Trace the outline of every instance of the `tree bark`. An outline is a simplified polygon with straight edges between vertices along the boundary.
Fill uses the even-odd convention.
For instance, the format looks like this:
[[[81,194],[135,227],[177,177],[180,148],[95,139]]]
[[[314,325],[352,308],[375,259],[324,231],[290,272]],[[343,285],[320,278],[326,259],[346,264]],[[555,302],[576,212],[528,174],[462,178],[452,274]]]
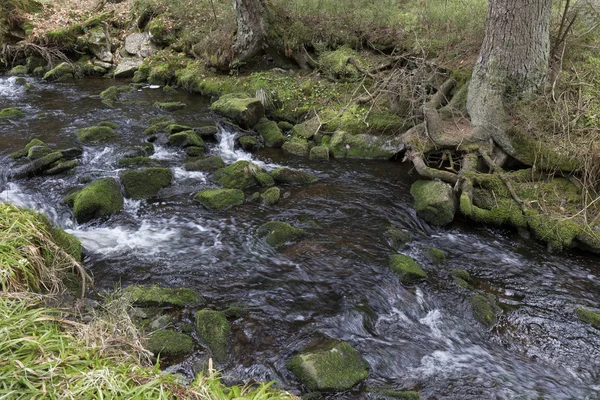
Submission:
[[[482,139],[491,138],[510,155],[514,155],[514,151],[506,135],[507,125],[504,103],[507,99],[528,95],[540,89],[544,82],[547,73],[550,42],[549,33],[551,0],[489,0],[485,37],[480,52],[469,86],[467,101],[467,109],[477,136]]]
[[[235,41],[232,47],[233,53],[233,60],[243,62],[255,56],[265,49],[267,45],[267,33],[268,9],[264,0],[234,0],[234,6],[237,16],[237,31]]]

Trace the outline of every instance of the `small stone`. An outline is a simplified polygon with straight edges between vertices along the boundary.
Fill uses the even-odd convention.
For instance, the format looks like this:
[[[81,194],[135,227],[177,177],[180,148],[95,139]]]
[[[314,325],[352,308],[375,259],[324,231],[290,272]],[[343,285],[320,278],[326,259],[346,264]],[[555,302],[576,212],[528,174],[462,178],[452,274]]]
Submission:
[[[231,207],[232,206],[244,204],[244,191],[237,189],[208,189],[195,194],[194,199],[207,208],[213,210],[219,210]]]
[[[419,265],[410,257],[405,255],[399,254],[395,254],[390,257],[390,268],[399,276],[401,283],[408,284],[413,283],[423,279],[427,279],[427,275]]]
[[[265,237],[268,244],[275,248],[279,248],[288,243],[298,240],[306,235],[305,231],[302,229],[296,228],[287,223],[278,221],[272,221],[261,225],[257,231],[257,235],[261,238]]]
[[[308,184],[316,182],[318,179],[317,177],[309,173],[297,170],[287,168],[283,167],[284,168],[279,168],[272,171],[271,175],[276,183],[287,184]]]
[[[277,203],[280,199],[281,195],[280,189],[276,187],[273,187],[268,189],[260,195],[260,198],[263,203],[269,205],[273,205]]]
[[[211,351],[214,359],[218,362],[224,362],[227,357],[227,344],[231,329],[230,325],[222,312],[210,310],[201,310],[196,313],[196,330],[199,338]]]
[[[147,341],[146,346],[151,352],[157,356],[160,355],[166,357],[173,357],[182,356],[190,352],[193,346],[193,340],[187,335],[171,330],[159,330],[152,333]]]

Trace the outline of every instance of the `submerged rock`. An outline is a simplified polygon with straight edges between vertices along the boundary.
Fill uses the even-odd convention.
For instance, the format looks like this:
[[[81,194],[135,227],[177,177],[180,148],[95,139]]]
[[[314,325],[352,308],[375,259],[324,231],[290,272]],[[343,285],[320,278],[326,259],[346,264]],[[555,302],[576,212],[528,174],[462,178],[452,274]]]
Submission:
[[[273,187],[268,189],[260,195],[260,199],[262,203],[269,205],[273,205],[277,203],[280,199],[281,193],[280,189],[276,187]]]
[[[233,206],[243,204],[244,200],[244,191],[237,189],[208,189],[195,194],[194,199],[208,209],[219,210]]]
[[[220,156],[214,155],[209,155],[209,156],[197,159],[190,160],[184,164],[184,168],[188,171],[215,171],[219,169],[224,168],[226,164]]]
[[[398,275],[402,283],[407,284],[413,283],[423,279],[427,279],[427,275],[425,271],[417,264],[415,260],[408,256],[400,254],[395,254],[390,257],[390,267],[394,273]]]
[[[496,303],[496,299],[494,295],[490,294],[485,295],[479,294],[475,294],[471,299],[471,305],[474,317],[478,321],[482,324],[487,327],[491,327],[496,324],[497,320],[497,313],[499,309]]]
[[[312,183],[317,181],[319,179],[317,177],[309,173],[283,167],[285,168],[278,168],[271,172],[271,175],[276,183],[287,184],[307,184]]]
[[[93,219],[104,217],[119,213],[123,208],[124,204],[124,200],[121,194],[120,187],[116,180],[112,178],[105,178],[90,183],[74,195],[73,210],[77,222],[82,223],[87,222]]]
[[[453,279],[457,284],[458,286],[463,288],[467,288],[471,287],[471,277],[468,271],[467,271],[463,269],[456,268],[451,271],[451,275]]]
[[[60,161],[60,160],[57,162],[50,168],[45,171],[44,172],[45,175],[54,175],[62,173],[70,170],[73,169],[79,165],[79,162],[76,160]]]
[[[99,95],[103,103],[110,106],[113,106],[115,102],[119,101],[121,94],[130,92],[132,90],[131,86],[123,85],[121,86],[112,86],[102,91]],[[106,126],[101,123],[100,126]],[[117,129],[111,126],[110,126],[112,129]]]
[[[249,129],[255,126],[260,119],[264,117],[265,111],[263,104],[256,98],[252,98],[243,94],[234,94],[222,95],[216,102],[212,103],[211,108],[216,112],[231,119],[242,128]]]
[[[105,126],[89,126],[91,127],[82,128],[77,130],[77,135],[78,139],[81,143],[88,144],[94,144],[106,141],[115,137],[116,137],[116,132],[112,128]]]
[[[276,122],[263,118],[256,124],[254,128],[256,131],[263,139],[266,147],[277,148],[281,147],[285,142],[285,138],[283,135],[281,130]]]
[[[24,112],[17,108],[5,108],[1,110],[0,111],[0,120],[5,119],[19,119],[24,117]]]
[[[369,365],[364,359],[352,346],[347,343],[339,341],[333,341],[322,349],[295,355],[289,363],[288,368],[311,390],[336,391],[343,391],[351,388],[359,382],[367,378]]]
[[[250,187],[259,185],[264,186],[272,186],[274,183],[273,178],[263,169],[257,165],[245,160],[240,160],[225,168],[220,169],[215,172],[214,178],[220,185],[226,188],[237,189],[244,189]]]
[[[227,342],[230,335],[231,327],[224,314],[221,312],[210,310],[201,310],[196,313],[196,330],[199,338],[209,349],[212,353],[214,359],[218,362],[224,362],[227,358]]]
[[[185,355],[191,351],[193,344],[191,337],[188,335],[171,330],[157,330],[150,335],[145,347],[156,356],[160,355],[166,357],[173,357]]]
[[[167,168],[158,168],[154,167],[141,170],[132,170],[123,172],[120,174],[120,178],[123,184],[127,198],[138,199],[148,198],[156,195],[161,189],[169,186],[173,178],[173,174],[171,170]]]
[[[182,307],[203,305],[205,302],[198,292],[188,288],[167,288],[156,286],[130,286],[123,290],[124,294],[129,295],[134,305],[156,307],[169,306]]]
[[[446,262],[446,256],[444,252],[443,251],[433,247],[425,247],[425,255],[428,260],[435,265],[438,266]]]
[[[186,108],[188,106],[184,103],[180,102],[157,102],[153,104],[157,107],[167,111],[173,111]]]
[[[408,242],[412,240],[412,236],[407,230],[391,227],[385,232],[385,236],[392,246],[397,248],[404,246]]]
[[[580,306],[575,309],[576,316],[581,320],[590,324],[595,328],[600,330],[600,313],[589,310]]]
[[[455,214],[457,204],[452,188],[449,184],[439,181],[431,181],[419,180],[412,185],[410,191],[415,201],[415,208],[418,216],[428,222],[432,224],[441,226],[446,225],[453,221]]]
[[[303,229],[296,228],[287,223],[278,221],[271,221],[260,226],[257,231],[257,235],[261,238],[265,237],[268,244],[275,248],[279,248],[283,246],[287,243],[295,241],[307,235]]]
[[[34,160],[27,164],[16,169],[12,174],[13,178],[20,179],[34,176],[39,175],[51,168],[55,163],[63,158],[62,153],[58,152],[53,152]]]

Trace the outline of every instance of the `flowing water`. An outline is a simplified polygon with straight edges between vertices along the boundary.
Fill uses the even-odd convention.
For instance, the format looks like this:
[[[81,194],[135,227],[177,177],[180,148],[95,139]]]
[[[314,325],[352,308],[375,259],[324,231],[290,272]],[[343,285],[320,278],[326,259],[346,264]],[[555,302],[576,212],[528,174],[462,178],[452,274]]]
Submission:
[[[277,150],[252,155],[233,148],[233,133],[221,128],[218,141],[208,144],[208,152],[221,155],[227,163],[249,158],[268,169],[283,165],[312,172],[321,179],[313,185],[281,187],[284,195],[277,205],[268,207],[250,202],[223,212],[207,211],[193,202],[191,197],[200,189],[214,186],[210,174],[183,170],[184,154],[171,148],[158,146],[153,157],[164,161],[174,171],[174,184],[151,201],[126,201],[124,212],[107,220],[78,225],[62,201],[69,189],[91,179],[118,175],[117,161],[125,148],[142,141],[149,118],[170,114],[178,123],[193,125],[218,118],[209,112],[207,99],[181,93],[168,97],[160,90],[145,88],[128,95],[129,101],[112,108],[103,105],[96,95],[114,81],[90,80],[52,84],[31,80],[35,87],[27,92],[11,78],[0,77],[0,107],[20,107],[27,113],[26,119],[0,122],[2,180],[0,184],[0,199],[43,211],[82,241],[86,251],[85,264],[93,273],[98,288],[146,284],[193,288],[204,294],[211,308],[221,309],[233,304],[242,305],[247,312],[232,323],[231,355],[227,363],[217,366],[234,381],[253,379],[277,380],[285,388],[300,394],[304,389],[285,364],[293,355],[325,337],[349,341],[367,360],[371,367],[367,386],[418,389],[424,399],[600,399],[600,331],[576,319],[573,311],[577,305],[600,308],[600,269],[597,256],[573,252],[549,255],[539,243],[517,237],[512,231],[475,226],[460,219],[448,228],[431,227],[415,216],[409,189],[416,177],[407,165],[398,163],[334,160],[322,163],[284,156]],[[37,136],[51,146],[71,146],[76,143],[75,130],[107,119],[120,124],[116,143],[86,147],[77,173],[12,182],[8,172],[14,163],[6,156]],[[489,331],[473,319],[469,299],[473,292],[458,287],[449,275],[453,268],[467,269],[475,279],[476,290],[497,294],[502,312],[496,327]],[[255,235],[260,224],[276,218],[306,229],[308,238],[278,253]],[[399,252],[409,255],[423,265],[430,277],[427,283],[403,286],[387,266],[389,255]],[[390,225],[413,233],[413,239],[405,247],[394,248],[383,235]],[[197,343],[195,355],[177,361],[169,370],[191,377],[193,363],[207,352]],[[167,99],[186,102],[188,108],[169,114],[154,107],[150,103]],[[446,252],[447,264],[437,267],[427,261],[424,249],[430,245]],[[371,398],[363,386],[329,398]],[[192,313],[182,315],[183,320],[193,321]]]

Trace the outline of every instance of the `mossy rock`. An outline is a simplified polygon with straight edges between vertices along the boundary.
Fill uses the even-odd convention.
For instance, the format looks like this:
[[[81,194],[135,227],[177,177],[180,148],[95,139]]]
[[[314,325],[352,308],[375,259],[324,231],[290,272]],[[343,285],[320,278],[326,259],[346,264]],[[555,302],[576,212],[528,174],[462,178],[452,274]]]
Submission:
[[[209,156],[197,159],[190,160],[184,164],[184,168],[188,171],[215,171],[219,169],[224,168],[226,165],[222,158],[216,155],[209,155]]]
[[[281,131],[284,131],[289,132],[294,126],[294,125],[287,121],[279,121],[277,124]]]
[[[496,303],[496,299],[494,295],[490,294],[485,295],[477,294],[472,296],[470,301],[472,310],[474,315],[475,319],[488,328],[494,326],[497,322],[497,312],[500,311]]]
[[[38,175],[40,175],[49,169],[50,169],[59,161],[63,159],[63,156],[61,152],[52,152],[48,154],[32,161],[16,169],[12,173],[12,177],[16,179],[29,178]]]
[[[143,167],[160,167],[162,164],[160,160],[158,160],[146,157],[139,156],[137,157],[124,157],[118,160],[118,166],[122,168]]]
[[[193,146],[189,146],[184,148],[184,150],[188,156],[193,157],[199,157],[203,155],[205,151],[204,147]]]
[[[158,330],[152,333],[144,346],[156,356],[169,357],[175,357],[184,355],[190,352],[193,346],[192,338],[188,335],[171,330],[164,329],[162,330]]]
[[[27,154],[27,158],[31,160],[36,160],[45,156],[53,152],[54,150],[45,145],[36,146],[38,145],[34,146],[31,146],[28,151]]]
[[[204,147],[204,143],[202,139],[193,130],[189,130],[176,133],[169,136],[168,141],[169,145],[184,148],[191,146],[198,147]]]
[[[366,392],[376,395],[375,399],[380,400],[394,399],[405,400],[422,400],[421,396],[417,391],[411,390],[400,390],[383,387],[367,387]]]
[[[333,341],[323,348],[314,351],[302,353],[293,357],[287,367],[312,391],[341,391],[350,389],[358,383],[368,377],[369,371],[369,365],[364,359],[352,346],[347,343],[338,341]]]
[[[59,161],[55,163],[52,167],[44,171],[45,176],[46,175],[54,175],[62,173],[69,171],[73,169],[79,165],[79,162],[76,160],[71,160],[65,161],[59,160]]]
[[[204,309],[197,312],[195,316],[196,322],[196,330],[198,337],[210,350],[214,359],[218,362],[224,362],[227,358],[227,343],[230,335],[231,327],[226,317],[222,312]]]
[[[45,73],[43,79],[49,81],[60,81],[72,78],[74,77],[74,68],[72,64],[64,62],[54,68]]]
[[[194,128],[194,131],[199,135],[204,138],[208,138],[213,137],[218,133],[218,129],[216,125],[212,124],[213,125],[206,125]]]
[[[123,184],[125,191],[127,197],[134,199],[141,199],[156,196],[160,189],[167,187],[171,184],[173,178],[173,174],[171,170],[167,168],[158,168],[154,167],[141,170],[137,170],[125,171],[120,174],[120,178]]]
[[[338,130],[333,135],[328,146],[331,154],[335,158],[365,159],[380,160],[389,160],[405,148],[399,138],[383,138],[368,134],[357,134],[353,135],[346,132]]]
[[[428,260],[432,263],[437,266],[444,264],[446,261],[446,255],[443,251],[433,247],[425,247],[425,255]]]
[[[248,161],[240,160],[227,167],[220,169],[215,172],[214,178],[222,187],[233,189],[243,189],[257,185],[268,186],[269,182],[264,179],[264,175],[270,176],[260,167]]]
[[[469,272],[463,269],[456,268],[451,271],[451,275],[452,277],[459,287],[466,288],[470,288],[472,280]]]
[[[310,140],[314,138],[318,131],[321,125],[318,119],[316,117],[302,123],[296,125],[292,128],[291,133],[293,137],[297,137],[306,140]]]
[[[0,120],[5,119],[18,119],[23,118],[25,114],[20,109],[16,108],[5,108],[1,110],[0,111]]]
[[[428,222],[435,225],[441,226],[446,225],[452,222],[454,218],[456,209],[456,201],[453,193],[452,188],[449,184],[439,181],[429,181],[419,180],[412,185],[410,191],[415,201],[415,208],[418,216]]]
[[[311,148],[309,154],[309,158],[313,160],[328,160],[329,158],[329,149],[328,147],[324,145],[319,145],[321,146],[316,146]]]
[[[261,146],[259,142],[255,137],[247,135],[246,135],[239,138],[238,142],[241,148],[246,151],[254,151],[258,150]]]
[[[261,225],[257,231],[257,235],[261,238],[266,237],[266,242],[271,246],[278,249],[288,243],[298,240],[306,235],[305,231],[302,229],[296,228],[287,223],[278,221],[272,221]]]
[[[268,189],[260,195],[260,199],[262,203],[269,205],[273,205],[277,203],[280,199],[281,195],[281,193],[280,189],[276,187],[273,187]]]
[[[166,129],[170,134],[180,133],[181,132],[187,131],[191,131],[194,129],[191,127],[186,125],[176,124],[174,123],[167,126]]]
[[[102,122],[98,123],[98,126],[105,126],[110,128],[114,130],[120,128],[120,125],[117,123],[110,121],[100,121]]]
[[[9,157],[13,159],[17,159],[25,157],[28,155],[29,151],[32,147],[37,146],[47,147],[47,145],[42,141],[40,139],[34,138],[22,149],[17,151],[10,154]]]
[[[396,273],[399,277],[401,282],[405,284],[410,284],[427,278],[426,272],[419,266],[415,260],[408,256],[400,254],[395,254],[390,257],[390,267],[394,273]]]
[[[91,127],[82,128],[77,130],[77,135],[78,139],[81,143],[88,144],[93,144],[103,142],[112,139],[116,137],[116,132],[112,128],[105,126],[89,126]]]
[[[592,325],[595,329],[600,329],[600,313],[589,310],[579,306],[575,311],[576,316],[581,320]]]
[[[130,296],[134,305],[149,307],[161,307],[168,306],[175,307],[198,306],[206,303],[199,293],[194,290],[187,288],[168,288],[156,286],[129,286],[123,290],[123,293]]]
[[[174,123],[173,119],[166,117],[160,117],[151,121],[151,125],[145,129],[144,134],[147,135],[151,135],[159,133],[169,133],[168,127]]]
[[[243,204],[244,200],[244,191],[237,189],[207,189],[198,193],[194,196],[194,200],[198,201],[202,205],[207,208],[213,210],[219,210]]]
[[[406,243],[413,239],[412,235],[404,229],[400,229],[391,227],[386,230],[384,235],[393,247],[397,248],[406,245]]]
[[[211,108],[214,111],[232,120],[241,127],[245,129],[250,129],[256,125],[265,115],[265,110],[263,105],[259,99],[236,93],[221,96],[216,102],[212,103]]]
[[[154,103],[154,105],[159,108],[168,111],[174,111],[186,108],[188,106],[184,103],[180,102],[158,102]]]
[[[92,182],[86,186],[74,196],[73,203],[73,210],[76,220],[80,223],[88,222],[93,219],[109,216],[121,212],[124,205],[124,200],[121,194],[120,187],[116,180],[112,178],[105,178]]]
[[[279,168],[272,171],[271,175],[276,183],[285,184],[309,184],[318,181],[317,177],[309,173],[297,170],[287,168],[283,167],[284,168]]]
[[[122,153],[122,157],[125,158],[148,157],[154,154],[155,151],[153,143],[141,143],[141,144],[133,146],[129,148]]]
[[[285,143],[285,139],[280,128],[276,122],[263,118],[254,126],[254,130],[263,138],[265,146],[271,148],[279,148]]]
[[[28,73],[28,69],[27,66],[23,65],[17,65],[10,70],[8,74],[11,75],[25,75]]]
[[[128,93],[133,89],[129,86],[122,85],[124,86],[112,86],[106,89],[99,94],[100,98],[104,104],[111,106],[118,102],[122,93]]]
[[[326,76],[333,79],[338,79],[355,80],[362,77],[362,75],[355,66],[351,65],[348,61],[351,58],[360,64],[361,56],[349,46],[343,46],[335,50],[322,52],[318,59],[319,68],[323,71]]]
[[[304,139],[295,137],[284,143],[282,146],[283,151],[290,154],[298,156],[307,156],[309,151],[309,143]]]

